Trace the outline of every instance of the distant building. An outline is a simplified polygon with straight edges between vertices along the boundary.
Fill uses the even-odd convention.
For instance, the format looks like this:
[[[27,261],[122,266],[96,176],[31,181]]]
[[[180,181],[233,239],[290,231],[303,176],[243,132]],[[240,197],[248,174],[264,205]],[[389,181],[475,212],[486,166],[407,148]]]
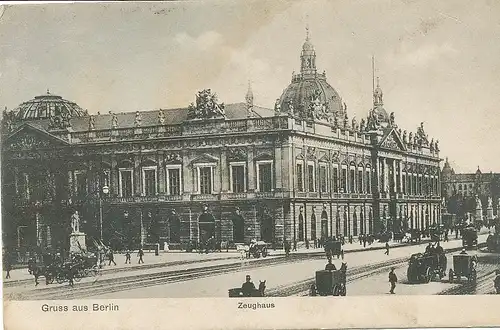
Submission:
[[[497,212],[500,195],[500,173],[484,173],[478,168],[475,173],[456,173],[449,163],[447,157],[441,173],[442,187],[442,195],[445,201],[448,212],[460,216],[464,216],[466,212],[474,213],[476,208],[475,195],[479,196],[482,205],[483,211],[486,215],[486,210],[488,203],[488,198],[492,198],[493,209]]]
[[[2,146],[2,213],[4,228],[4,245],[46,248],[67,246],[70,214],[78,209],[83,220],[82,229],[90,239],[100,239],[116,247],[136,246],[141,242],[167,241],[173,246],[187,246],[188,242],[204,241],[213,236],[216,240],[242,242],[255,238],[280,244],[285,240],[305,241],[333,235],[356,236],[384,231],[426,227],[440,220],[440,163],[438,142],[428,138],[422,123],[415,132],[404,131],[396,125],[394,113],[388,114],[384,107],[382,90],[378,83],[374,93],[373,109],[360,121],[348,117],[347,107],[338,92],[327,83],[326,74],[317,72],[315,50],[308,36],[300,54],[301,67],[272,109],[255,106],[250,87],[243,103],[221,105],[210,90],[201,91],[193,104],[186,108],[111,114],[89,114],[73,103],[48,93],[37,97],[4,114]],[[102,194],[103,187],[109,187],[109,194]]]

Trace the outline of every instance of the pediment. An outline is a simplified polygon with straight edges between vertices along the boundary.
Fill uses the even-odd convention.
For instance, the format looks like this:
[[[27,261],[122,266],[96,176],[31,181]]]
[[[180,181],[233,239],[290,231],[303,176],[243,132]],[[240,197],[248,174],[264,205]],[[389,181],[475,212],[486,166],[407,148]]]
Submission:
[[[256,156],[254,160],[256,161],[267,160],[273,160],[273,156],[270,154],[266,152],[262,153]]]
[[[388,149],[404,151],[406,150],[406,148],[403,143],[397,132],[393,129],[391,129],[385,136],[381,141],[379,145],[380,147]]]
[[[218,162],[219,160],[218,158],[208,154],[204,154],[196,158],[192,161],[192,164],[205,163],[211,163]]]
[[[68,145],[68,142],[45,131],[31,125],[25,124],[15,131],[4,140],[3,145],[7,150],[11,150],[16,151],[52,148],[57,146],[61,146]]]

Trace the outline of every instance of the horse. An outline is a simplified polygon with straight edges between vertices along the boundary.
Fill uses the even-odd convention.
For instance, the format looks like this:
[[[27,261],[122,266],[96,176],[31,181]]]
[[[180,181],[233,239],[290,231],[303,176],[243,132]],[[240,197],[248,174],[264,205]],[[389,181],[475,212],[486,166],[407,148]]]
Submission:
[[[236,247],[237,252],[241,253],[240,254],[240,259],[242,260],[248,257],[249,253],[249,246],[245,245],[237,244]]]
[[[261,297],[264,297],[265,295],[266,284],[266,280],[262,281],[259,280],[259,286],[258,290],[260,293]]]

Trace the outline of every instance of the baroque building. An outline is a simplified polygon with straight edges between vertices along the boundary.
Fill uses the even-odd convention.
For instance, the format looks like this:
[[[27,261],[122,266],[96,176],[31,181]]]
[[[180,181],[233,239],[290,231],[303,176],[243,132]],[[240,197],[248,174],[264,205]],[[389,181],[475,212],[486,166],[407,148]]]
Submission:
[[[471,213],[475,212],[477,204],[475,199],[476,195],[480,199],[484,214],[489,203],[487,199],[491,198],[492,206],[496,210],[497,216],[500,209],[500,173],[484,173],[480,170],[479,166],[475,173],[456,173],[449,163],[447,157],[441,173],[442,187],[442,194],[447,210],[451,214],[455,214],[463,217],[467,212]]]
[[[221,104],[209,89],[199,92],[194,103],[185,108],[123,113],[89,114],[74,103],[49,93],[37,97],[4,114],[2,145],[2,213],[4,228],[4,244],[14,247],[58,248],[67,246],[71,214],[77,209],[83,220],[82,229],[90,239],[101,239],[117,248],[151,242],[168,242],[174,246],[185,247],[189,242],[203,241],[212,236],[221,241],[244,242],[254,238],[282,244],[284,240],[306,241],[334,235],[354,236],[414,228],[421,229],[440,221],[440,163],[438,142],[428,138],[422,123],[415,132],[404,131],[397,126],[394,113],[388,113],[384,107],[382,89],[378,83],[373,95],[373,107],[365,119],[349,118],[347,106],[337,91],[327,82],[326,73],[317,71],[315,50],[308,35],[300,53],[300,73],[292,74],[291,82],[271,109],[255,105],[250,85],[244,103]]]

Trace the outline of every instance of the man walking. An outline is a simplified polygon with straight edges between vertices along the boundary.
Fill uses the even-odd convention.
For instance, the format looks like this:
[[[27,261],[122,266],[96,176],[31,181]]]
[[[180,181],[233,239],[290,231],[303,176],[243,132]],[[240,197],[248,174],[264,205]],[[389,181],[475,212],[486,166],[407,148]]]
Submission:
[[[116,262],[114,260],[114,255],[113,250],[110,249],[109,254],[108,252],[108,257],[109,261],[108,266],[112,265],[110,264],[113,263],[116,267]]]
[[[9,279],[10,277],[10,272],[12,267],[11,264],[10,259],[7,253],[4,257],[4,266],[6,273],[6,277],[4,278]]]
[[[390,247],[388,242],[386,242],[385,247],[386,250],[384,254],[389,255],[389,247]]]
[[[127,250],[125,256],[126,257],[125,264],[131,264],[131,255],[129,250]]]
[[[139,261],[138,262],[139,264],[144,263],[143,258],[144,253],[142,247],[141,247],[138,252]]]
[[[397,278],[396,274],[394,273],[395,267],[391,267],[391,270],[389,274],[389,281],[391,285],[390,292],[390,294],[395,294],[394,289],[396,288]]]

